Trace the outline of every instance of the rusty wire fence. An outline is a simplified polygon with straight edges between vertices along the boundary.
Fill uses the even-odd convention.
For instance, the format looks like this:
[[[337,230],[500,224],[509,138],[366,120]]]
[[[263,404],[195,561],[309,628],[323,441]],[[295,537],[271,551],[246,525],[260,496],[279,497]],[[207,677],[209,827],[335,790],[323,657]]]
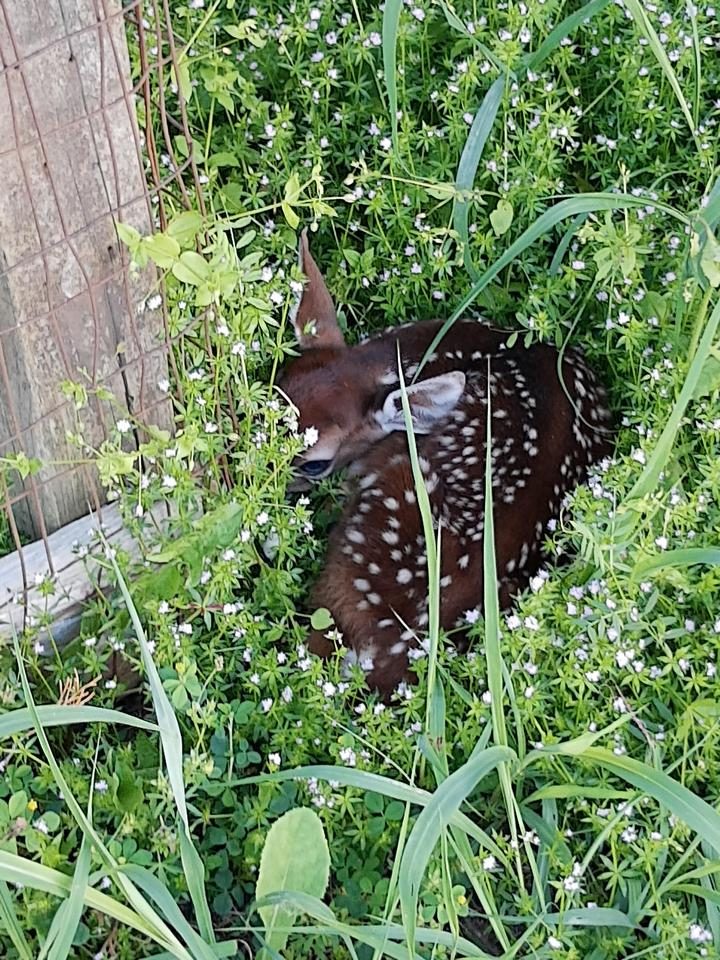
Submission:
[[[77,561],[72,545],[88,533],[87,515],[97,516],[109,535],[122,526],[106,500],[92,459],[118,421],[130,416],[136,427],[124,438],[129,450],[143,440],[143,423],[172,428],[172,410],[167,380],[172,381],[173,354],[160,278],[153,269],[131,270],[127,252],[118,239],[115,223],[121,221],[146,234],[167,224],[167,201],[204,211],[200,180],[192,155],[192,137],[181,92],[177,88],[178,67],[186,53],[173,33],[169,0],[144,5],[142,0],[0,0],[0,508],[0,628],[27,626],[27,610],[40,581],[49,576],[60,583],[55,600],[59,608],[83,600],[88,588],[82,575],[63,576]],[[185,159],[176,150],[181,140],[188,145]]]

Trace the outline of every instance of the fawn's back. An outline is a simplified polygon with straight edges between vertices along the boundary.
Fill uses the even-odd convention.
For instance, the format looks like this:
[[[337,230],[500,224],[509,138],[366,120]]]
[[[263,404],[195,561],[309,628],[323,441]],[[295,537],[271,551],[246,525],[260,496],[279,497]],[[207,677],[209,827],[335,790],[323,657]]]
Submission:
[[[301,263],[309,279],[294,321],[303,354],[285,370],[280,386],[298,408],[301,429],[316,428],[319,438],[300,459],[298,473],[314,480],[348,464],[357,486],[330,537],[327,562],[313,592],[312,604],[329,608],[351,654],[365,670],[370,685],[387,694],[408,676],[412,660],[422,653],[422,639],[428,624],[426,547],[408,450],[397,368],[399,347],[421,468],[436,528],[441,527],[441,625],[446,631],[463,622],[465,612],[481,606],[483,590],[483,551],[488,402],[490,406],[491,461],[497,570],[501,604],[505,606],[538,569],[543,532],[569,490],[582,479],[590,465],[607,454],[610,416],[604,391],[579,353],[569,350],[562,362],[562,383],[558,375],[558,352],[545,345],[506,347],[507,334],[473,321],[458,321],[442,339],[413,383],[418,367],[440,328],[440,322],[420,323],[394,329],[355,347],[345,347],[330,296],[302,237]],[[328,656],[334,645],[318,633],[310,640],[313,652]]]

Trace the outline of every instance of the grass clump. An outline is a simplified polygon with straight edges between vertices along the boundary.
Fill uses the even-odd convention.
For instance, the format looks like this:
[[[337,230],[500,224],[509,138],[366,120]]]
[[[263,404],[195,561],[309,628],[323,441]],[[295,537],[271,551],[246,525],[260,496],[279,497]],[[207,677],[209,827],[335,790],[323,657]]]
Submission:
[[[100,453],[100,468],[133,528],[148,544],[149,570],[129,571],[126,556],[106,556],[99,541],[93,563],[127,580],[131,601],[118,593],[88,613],[80,640],[60,657],[40,658],[41,636],[21,637],[22,663],[8,656],[0,690],[6,728],[0,760],[0,942],[10,958],[64,951],[67,956],[219,956],[264,942],[253,898],[269,826],[294,806],[313,806],[322,820],[332,867],[327,896],[277,893],[297,925],[284,956],[350,958],[479,956],[593,958],[718,956],[718,716],[720,407],[717,346],[720,74],[714,9],[592,2],[585,7],[533,0],[520,4],[392,4],[268,3],[246,17],[231,3],[175,3],[170,4],[181,67],[163,91],[172,110],[185,98],[192,143],[175,136],[162,162],[177,166],[191,152],[203,180],[203,210],[186,210],[180,195],[163,197],[164,229],[150,239],[122,231],[135,260],[152,259],[161,267],[174,349],[176,436],[151,432],[140,457],[122,456],[124,422]],[[476,644],[466,657],[443,645],[418,667],[421,681],[386,708],[367,695],[360,680],[307,656],[305,599],[338,498],[338,484],[325,483],[311,501],[285,497],[290,462],[305,442],[272,382],[293,347],[286,319],[299,287],[294,254],[298,222],[319,226],[314,246],[352,339],[405,320],[478,312],[528,340],[581,343],[610,385],[619,426],[617,453],[576,493],[548,538],[549,564],[509,615],[493,624],[470,612]],[[129,730],[118,713],[87,716],[77,704],[92,693],[92,708],[119,708],[128,683],[114,668],[118,652],[153,683],[141,696],[151,728]],[[39,703],[63,701],[78,723],[38,737],[48,706],[31,710],[30,691]],[[60,895],[75,929],[72,946],[55,940]],[[174,518],[160,537],[147,521],[152,506],[168,502]]]

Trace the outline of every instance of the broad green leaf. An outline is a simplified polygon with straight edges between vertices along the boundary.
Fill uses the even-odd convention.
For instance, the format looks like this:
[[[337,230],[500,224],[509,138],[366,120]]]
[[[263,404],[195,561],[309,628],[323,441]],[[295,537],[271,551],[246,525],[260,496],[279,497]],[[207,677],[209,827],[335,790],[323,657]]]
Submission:
[[[269,894],[290,891],[322,898],[329,882],[330,857],[322,823],[316,813],[308,808],[301,807],[288,811],[275,822],[268,832],[262,852],[256,888],[256,898],[261,899]],[[288,931],[297,916],[296,912],[278,905],[258,909],[265,928],[265,941],[268,947],[282,952],[287,942]]]
[[[151,259],[160,267],[164,269],[170,269],[180,256],[180,246],[177,240],[168,234],[158,233],[144,239],[143,244],[145,250]]]
[[[490,214],[490,219],[493,230],[498,237],[503,235],[511,226],[514,214],[513,206],[507,199],[500,199],[495,209]]]
[[[167,227],[166,233],[177,241],[182,246],[191,243],[202,229],[203,224],[203,220],[201,216],[197,211],[192,210],[188,210],[180,213],[172,218]]]
[[[437,182],[426,188],[428,195],[438,200],[445,202],[452,199],[456,193],[455,185],[451,183],[443,183]]]
[[[698,400],[702,397],[706,397],[710,393],[714,393],[720,386],[720,351],[712,349],[700,372],[693,396],[693,400]]]
[[[210,269],[208,262],[197,252],[187,250],[180,255],[179,261],[175,262],[172,267],[172,273],[179,281],[190,285],[197,286],[206,281],[209,275]]]
[[[117,222],[115,225],[118,236],[122,242],[132,250],[137,247],[142,239],[141,235],[135,228],[128,224]]]
[[[297,203],[300,195],[300,182],[298,172],[293,172],[286,183],[284,191],[284,201],[291,206]]]
[[[314,630],[325,631],[329,629],[334,623],[332,616],[329,610],[324,607],[320,607],[313,612],[310,619],[311,625]]]
[[[300,222],[299,217],[290,205],[285,201],[281,201],[281,208],[287,222],[291,229],[296,230]]]

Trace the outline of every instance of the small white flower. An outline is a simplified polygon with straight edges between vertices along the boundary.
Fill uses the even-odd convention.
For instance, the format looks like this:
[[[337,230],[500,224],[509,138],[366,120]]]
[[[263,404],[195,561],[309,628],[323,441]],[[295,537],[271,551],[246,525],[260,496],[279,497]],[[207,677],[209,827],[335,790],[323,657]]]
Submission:
[[[483,869],[488,872],[497,869],[497,863],[496,858],[492,855],[488,855],[483,859],[482,864]]]
[[[465,622],[469,624],[473,624],[477,622],[480,615],[478,609],[474,609],[465,611],[464,616]]]
[[[177,485],[177,480],[173,477],[169,475],[164,475],[162,480],[162,484],[163,488],[168,489],[174,489]]]
[[[162,298],[159,294],[155,294],[146,300],[146,305],[147,309],[154,310],[158,309],[162,303]]]
[[[306,428],[303,434],[303,441],[305,448],[313,447],[317,442],[319,438],[319,431],[313,426]]]
[[[131,423],[126,419],[122,419],[117,421],[116,426],[117,430],[122,434],[128,433],[132,428]]]
[[[271,764],[279,767],[281,764],[281,758],[279,753],[272,753],[268,755],[268,762]]]
[[[262,700],[260,704],[261,708],[264,713],[268,713],[273,705],[273,698],[266,698]]]
[[[667,537],[663,536],[658,536],[654,541],[656,546],[663,550],[667,549],[668,545],[668,541]]]
[[[557,938],[553,936],[549,936],[547,942],[550,949],[555,950],[562,949],[563,945],[562,941]]]
[[[265,525],[269,520],[269,516],[266,511],[262,511],[256,516],[256,521],[259,526]]]

